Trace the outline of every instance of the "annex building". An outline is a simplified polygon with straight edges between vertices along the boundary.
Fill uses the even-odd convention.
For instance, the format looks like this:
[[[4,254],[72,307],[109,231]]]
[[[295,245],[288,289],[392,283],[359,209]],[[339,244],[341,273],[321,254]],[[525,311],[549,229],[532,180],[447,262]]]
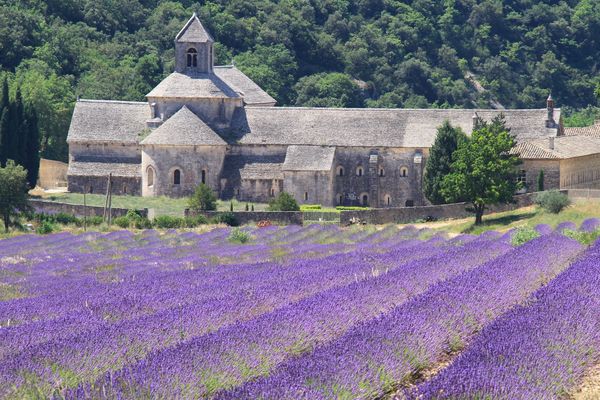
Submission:
[[[113,176],[113,193],[149,196],[187,196],[202,182],[210,186],[220,198],[265,203],[282,191],[290,193],[301,203],[332,205],[368,205],[372,207],[395,207],[427,204],[421,190],[425,163],[439,127],[446,119],[470,134],[477,117],[488,121],[501,112],[519,143],[517,149],[524,161],[520,177],[534,191],[540,168],[546,172],[546,188],[562,188],[600,183],[600,135],[573,132],[566,134],[561,122],[560,109],[555,109],[553,100],[549,98],[545,109],[509,110],[436,109],[343,109],[276,107],[276,101],[234,66],[214,66],[213,38],[194,14],[175,38],[176,69],[147,95],[147,102],[77,100],[68,136],[69,152],[68,187],[70,192],[104,193],[108,174]]]

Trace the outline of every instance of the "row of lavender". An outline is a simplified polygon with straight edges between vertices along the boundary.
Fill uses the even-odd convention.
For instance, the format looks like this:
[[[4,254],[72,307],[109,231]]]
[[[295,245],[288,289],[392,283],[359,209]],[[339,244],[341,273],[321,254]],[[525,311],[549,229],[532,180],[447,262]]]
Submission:
[[[201,234],[168,232],[165,236],[149,230],[138,236],[125,231],[106,235],[90,234],[78,236],[60,234],[44,237],[26,236],[0,242],[0,277],[3,285],[19,288],[19,293],[10,300],[0,302],[0,397],[28,397],[32,390],[44,394],[57,393],[81,382],[92,381],[104,373],[144,358],[150,352],[169,347],[259,316],[325,291],[372,279],[390,272],[403,263],[442,252],[474,239],[468,236],[450,242],[437,237],[425,242],[414,239],[422,233],[414,229],[369,231],[341,231],[337,228],[312,227],[269,228],[253,231],[254,244],[242,246],[230,244],[225,240],[230,231],[223,229]],[[357,239],[360,245],[350,244]]]
[[[583,249],[577,242],[551,232],[517,249],[508,244],[510,236],[490,233],[477,238],[465,235],[449,241],[438,235],[427,241],[416,240],[423,233],[413,229],[350,232],[315,226],[253,230],[253,245],[242,246],[226,243],[226,228],[202,234],[168,232],[165,236],[151,230],[137,236],[127,232],[99,235],[31,237],[0,241],[0,283],[22,289],[22,297],[0,303],[0,397],[28,397],[35,395],[77,398],[373,398],[419,379],[421,373],[480,337],[506,313],[564,270]],[[404,395],[439,397],[445,390],[443,385],[429,389],[423,387]]]

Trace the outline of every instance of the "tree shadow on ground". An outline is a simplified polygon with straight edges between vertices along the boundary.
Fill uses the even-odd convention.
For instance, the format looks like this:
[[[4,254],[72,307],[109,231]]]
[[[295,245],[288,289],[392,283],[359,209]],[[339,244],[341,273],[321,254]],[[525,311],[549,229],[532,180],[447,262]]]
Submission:
[[[471,233],[485,227],[495,225],[506,225],[523,220],[529,219],[533,217],[537,214],[535,211],[525,213],[516,215],[509,215],[498,217],[491,217],[485,218],[482,224],[478,225],[473,224],[462,230],[462,233]]]

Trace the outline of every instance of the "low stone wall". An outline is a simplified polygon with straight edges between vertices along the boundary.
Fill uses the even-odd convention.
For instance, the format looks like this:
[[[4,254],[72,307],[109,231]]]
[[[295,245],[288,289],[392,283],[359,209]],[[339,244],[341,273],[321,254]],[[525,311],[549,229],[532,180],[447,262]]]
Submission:
[[[342,211],[340,217],[340,225],[349,225],[355,223],[380,224],[395,223],[402,224],[415,222],[419,220],[433,219],[435,220],[457,218],[465,218],[475,215],[467,210],[471,205],[468,203],[456,203],[455,204],[428,206],[375,209],[368,210],[346,211]],[[502,204],[486,208],[486,213],[507,211],[532,205],[535,199],[536,193],[529,193],[515,196],[515,203],[511,204]]]
[[[340,214],[335,212],[311,211],[303,211],[303,215],[304,221],[312,221],[339,222]]]
[[[37,213],[54,214],[63,213],[80,217],[87,215],[88,217],[95,216],[103,216],[104,208],[96,206],[89,206],[85,207],[82,205],[71,204],[56,202],[34,199],[30,199],[29,203]],[[126,215],[128,211],[127,209],[117,208],[111,208],[112,218]],[[146,218],[148,215],[148,209],[144,209],[136,211]]]
[[[303,216],[302,212],[280,212],[258,211],[235,211],[233,212],[238,222],[242,225],[267,220],[274,224],[287,225],[303,225]],[[200,213],[208,218],[213,218],[225,212],[211,211],[210,211]],[[194,216],[199,214],[188,209],[185,209],[185,216]]]

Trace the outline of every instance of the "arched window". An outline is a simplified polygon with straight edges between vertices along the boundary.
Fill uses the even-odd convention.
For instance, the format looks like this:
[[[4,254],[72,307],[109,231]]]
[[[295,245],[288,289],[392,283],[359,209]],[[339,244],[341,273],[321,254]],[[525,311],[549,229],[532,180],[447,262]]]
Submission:
[[[403,177],[407,177],[408,175],[408,168],[404,166],[400,168],[400,176]]]
[[[383,167],[379,167],[379,177],[384,177],[385,175],[385,171]]]
[[[173,173],[173,184],[176,185],[180,185],[181,181],[181,172],[179,169],[175,169]]]
[[[339,176],[344,176],[344,170],[343,166],[338,166],[336,171],[336,175]]]
[[[367,207],[369,204],[369,198],[368,194],[364,193],[361,196],[361,205]]]
[[[148,167],[147,172],[147,186],[150,187],[154,185],[154,170],[152,167]]]
[[[384,196],[384,201],[385,205],[390,206],[392,201],[392,199],[390,195],[388,194]]]
[[[123,184],[122,188],[122,192],[125,196],[127,193],[127,185],[125,184]]]
[[[343,201],[343,195],[341,194],[337,194],[336,197],[337,201],[337,205],[342,205]]]
[[[363,176],[363,168],[362,166],[358,166],[356,170],[356,175],[360,177],[361,176]]]
[[[93,192],[93,186],[91,185],[90,184],[88,193],[92,194]]]
[[[187,52],[187,67],[197,67],[197,62],[198,58],[196,49],[192,48],[189,48]]]
[[[271,188],[270,195],[271,197],[275,197],[275,189],[273,188]]]
[[[308,192],[304,192],[304,201],[308,201],[309,195],[308,197]]]
[[[206,184],[206,170],[203,169],[201,172],[201,182],[202,184]]]

